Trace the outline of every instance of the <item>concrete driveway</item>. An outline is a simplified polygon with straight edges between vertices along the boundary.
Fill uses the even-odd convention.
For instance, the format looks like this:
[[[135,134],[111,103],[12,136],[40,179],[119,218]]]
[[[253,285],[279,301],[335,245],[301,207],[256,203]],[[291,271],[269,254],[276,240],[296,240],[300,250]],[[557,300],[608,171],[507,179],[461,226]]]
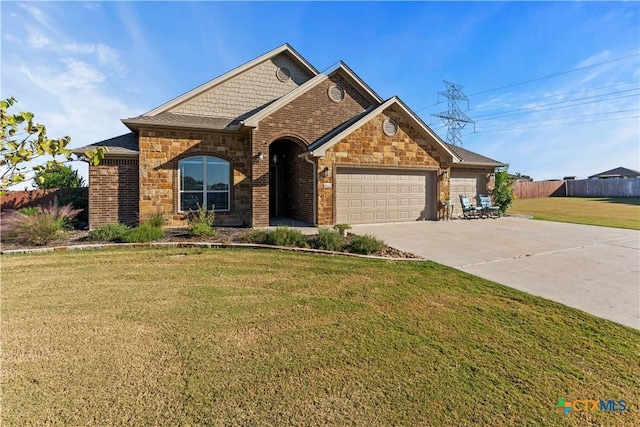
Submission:
[[[513,217],[495,219],[484,219],[365,225],[354,225],[352,231],[357,234],[371,234],[384,240],[388,245],[490,280],[579,309],[640,330],[640,231],[542,221]]]

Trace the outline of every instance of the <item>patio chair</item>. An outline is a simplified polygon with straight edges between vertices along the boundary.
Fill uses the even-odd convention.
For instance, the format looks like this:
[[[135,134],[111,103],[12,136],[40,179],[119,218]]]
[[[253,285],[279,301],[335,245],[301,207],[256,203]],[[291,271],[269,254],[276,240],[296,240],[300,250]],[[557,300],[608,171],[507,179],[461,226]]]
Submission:
[[[482,210],[482,214],[488,217],[496,218],[500,216],[500,206],[492,205],[491,198],[486,195],[480,195],[479,197],[480,201],[480,205]]]
[[[473,206],[469,201],[466,195],[459,195],[463,214],[463,218],[478,218],[482,213],[482,207],[478,206]]]

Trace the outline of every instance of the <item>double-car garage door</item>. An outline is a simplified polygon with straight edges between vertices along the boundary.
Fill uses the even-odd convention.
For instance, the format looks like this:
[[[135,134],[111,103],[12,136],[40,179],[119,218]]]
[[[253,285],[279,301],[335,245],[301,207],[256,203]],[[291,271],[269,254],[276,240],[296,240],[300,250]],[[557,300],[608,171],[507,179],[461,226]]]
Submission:
[[[336,177],[336,223],[358,224],[413,221],[428,219],[435,219],[436,194],[435,189],[435,172],[429,171],[418,171],[339,168]]]

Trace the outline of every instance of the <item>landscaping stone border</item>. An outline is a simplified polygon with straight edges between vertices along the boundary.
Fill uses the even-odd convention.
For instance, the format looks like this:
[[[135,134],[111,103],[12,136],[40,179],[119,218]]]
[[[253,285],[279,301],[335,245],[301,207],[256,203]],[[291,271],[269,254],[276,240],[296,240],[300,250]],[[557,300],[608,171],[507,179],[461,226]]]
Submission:
[[[165,247],[174,248],[206,248],[213,249],[236,248],[270,249],[330,255],[394,261],[419,261],[423,262],[428,260],[421,258],[409,258],[387,257],[372,255],[365,255],[346,252],[340,252],[317,249],[282,246],[278,246],[263,244],[239,243],[194,242],[151,242],[147,243],[112,243],[62,246],[39,248],[15,249],[0,251],[0,255],[15,255],[70,251],[97,250],[115,248],[161,248]]]

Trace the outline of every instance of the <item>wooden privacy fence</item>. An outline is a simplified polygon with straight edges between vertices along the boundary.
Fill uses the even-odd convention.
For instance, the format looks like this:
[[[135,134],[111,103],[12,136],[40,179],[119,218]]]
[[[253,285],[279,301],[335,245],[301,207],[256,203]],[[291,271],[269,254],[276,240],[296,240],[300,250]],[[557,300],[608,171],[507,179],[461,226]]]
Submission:
[[[544,198],[545,197],[562,197],[566,196],[566,190],[565,181],[533,181],[529,182],[523,181],[519,181],[514,184],[514,194],[517,199]]]
[[[26,191],[16,191],[8,192],[0,198],[1,210],[12,209],[18,209],[31,206],[47,206],[55,199],[61,201],[72,196],[81,197],[88,197],[88,187],[74,189],[42,189]]]
[[[610,178],[608,179],[591,179],[559,181],[548,181],[516,182],[514,185],[514,194],[517,199],[543,198],[546,197],[640,197],[640,179],[636,178]]]
[[[640,197],[640,178],[609,178],[607,179],[587,179],[583,180],[567,181],[567,197]]]

